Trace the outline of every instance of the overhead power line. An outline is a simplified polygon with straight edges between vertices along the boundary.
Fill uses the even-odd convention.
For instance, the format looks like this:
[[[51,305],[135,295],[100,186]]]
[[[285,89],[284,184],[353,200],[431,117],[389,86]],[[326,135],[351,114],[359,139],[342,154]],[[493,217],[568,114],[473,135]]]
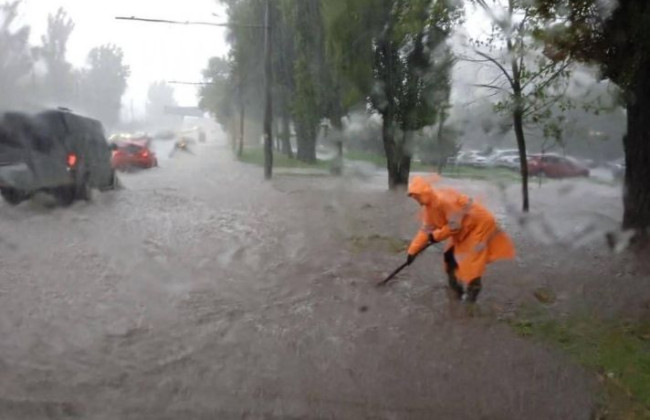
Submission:
[[[119,20],[136,21],[154,23],[163,23],[181,25],[201,25],[205,26],[228,27],[243,27],[260,28],[264,28],[264,25],[243,24],[233,23],[224,23],[201,21],[181,21],[161,19],[148,18],[144,18],[132,16],[129,17],[125,16],[118,16],[114,19]]]
[[[200,86],[209,85],[213,85],[216,83],[210,82],[193,82],[181,81],[177,81],[171,80],[173,81],[167,81],[166,83],[170,84],[189,85]]]

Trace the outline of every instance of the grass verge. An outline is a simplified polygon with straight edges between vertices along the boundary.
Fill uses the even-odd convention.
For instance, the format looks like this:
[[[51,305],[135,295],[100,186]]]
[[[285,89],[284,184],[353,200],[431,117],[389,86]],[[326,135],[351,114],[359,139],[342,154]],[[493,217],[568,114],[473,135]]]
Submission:
[[[279,168],[290,168],[313,169],[329,169],[330,165],[328,161],[319,160],[312,164],[303,162],[296,159],[290,159],[285,155],[280,153],[274,152],[273,157],[273,166]],[[264,165],[264,150],[261,148],[247,148],[243,150],[242,156],[238,157],[238,160],[242,162],[262,166]]]
[[[518,172],[509,169],[496,167],[482,168],[459,166],[460,167],[449,168],[442,173],[443,177],[462,179],[466,179],[481,180],[497,182],[519,182],[521,178]]]
[[[491,167],[487,168],[479,168],[473,167],[460,166],[456,167],[446,167],[441,176],[449,178],[466,179],[483,180],[497,182],[516,182],[520,180],[519,174],[515,171],[504,168]],[[373,153],[352,150],[346,152],[344,156],[346,159],[354,161],[362,161],[372,163],[379,167],[384,168],[386,164],[384,157]],[[437,167],[417,162],[412,162],[411,170],[417,172],[437,172]]]
[[[520,176],[518,172],[507,168],[491,167],[484,168],[476,167],[460,166],[456,167],[446,167],[441,176],[452,179],[462,179],[479,180],[502,183],[520,182]],[[318,160],[314,163],[306,163],[295,159],[291,159],[280,153],[274,152],[273,159],[273,165],[277,168],[286,168],[309,169],[329,170],[332,162],[328,160]],[[385,168],[386,164],[383,156],[373,153],[355,150],[345,151],[344,156],[346,160],[372,163],[379,168]],[[241,162],[263,166],[264,162],[264,152],[262,148],[257,147],[245,148],[242,156],[238,158]],[[417,162],[412,162],[411,171],[418,172],[438,172],[436,167]],[[529,181],[531,186],[539,185],[540,181],[537,177],[531,177]],[[605,185],[613,185],[609,182],[590,178],[592,182]],[[548,179],[542,179],[541,183],[547,183]]]
[[[552,319],[540,312],[529,311],[527,315],[520,315],[511,322],[512,327],[521,336],[537,339],[561,348],[582,365],[595,372],[606,393],[604,403],[597,418],[634,419],[650,419],[650,322],[625,321],[621,320],[602,320],[591,316],[573,316],[562,320]]]

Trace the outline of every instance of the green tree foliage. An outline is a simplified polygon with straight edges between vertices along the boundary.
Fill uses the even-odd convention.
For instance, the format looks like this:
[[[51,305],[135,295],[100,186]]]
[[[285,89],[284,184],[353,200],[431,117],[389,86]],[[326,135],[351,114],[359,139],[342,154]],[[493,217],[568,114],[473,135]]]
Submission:
[[[272,89],[275,118],[280,121],[281,150],[289,156],[293,155],[290,139],[292,125],[297,135],[297,157],[306,162],[316,162],[316,140],[321,119],[335,113],[337,119],[334,123],[339,126],[342,113],[334,104],[328,68],[325,59],[325,36],[322,21],[321,6],[322,0],[306,0],[302,1],[283,0],[271,2],[272,48]],[[232,70],[228,77],[229,84],[235,88],[228,90],[207,88],[202,96],[204,104],[220,102],[216,97],[229,98],[230,104],[238,104],[236,113],[232,108],[227,117],[242,120],[241,115],[245,112],[247,120],[261,122],[263,111],[260,94],[264,89],[264,34],[261,25],[264,20],[264,2],[256,0],[228,0],[223,2],[228,8],[228,21],[233,25],[229,27],[228,41],[231,47],[230,57]],[[225,120],[219,121],[235,130],[239,125]],[[247,136],[254,139],[259,137],[254,134]]]
[[[219,2],[227,5],[228,21],[232,25],[228,29],[227,41],[230,45],[230,51],[227,61],[220,58],[212,58],[204,72],[204,77],[208,83],[214,83],[204,87],[200,93],[201,101],[211,112],[230,135],[239,145],[238,150],[242,150],[244,138],[253,143],[258,142],[262,132],[262,122],[264,101],[260,100],[264,91],[264,2],[256,0],[225,0]],[[249,121],[253,124],[246,124],[247,129],[244,133],[244,121]],[[279,14],[275,9],[272,18],[276,18]],[[272,2],[273,9],[277,7],[277,2]]]
[[[40,58],[44,61],[47,71],[42,82],[43,84],[42,89],[46,96],[46,100],[50,101],[55,105],[69,105],[74,98],[77,92],[77,86],[74,80],[73,70],[71,64],[66,61],[67,43],[75,25],[62,7],[56,13],[48,15],[48,22],[47,31],[45,35],[41,37],[42,46],[36,50]]]
[[[90,51],[87,61],[89,67],[82,72],[82,107],[88,113],[110,127],[118,123],[120,116],[121,100],[127,86],[127,80],[130,74],[129,66],[125,65],[122,49],[114,45],[107,44],[95,48]]]
[[[295,125],[298,143],[297,159],[313,164],[316,160],[316,140],[321,119],[325,116],[325,108],[324,91],[329,88],[325,83],[327,79],[326,75],[328,71],[325,64],[325,56],[324,31],[321,10],[321,0],[311,0],[295,1],[289,0],[282,3],[283,20],[293,35],[293,39],[285,41],[293,47],[293,69],[289,69],[288,77],[294,76],[291,90],[292,98],[290,105],[291,113]]]
[[[328,37],[328,50],[337,68],[336,73],[344,81],[342,90],[346,92],[342,102],[349,106],[367,100],[374,111],[382,115],[382,135],[389,175],[389,187],[394,188],[407,184],[413,150],[413,137],[416,131],[435,122],[440,105],[448,100],[449,92],[448,72],[451,67],[449,54],[440,54],[440,50],[444,50],[446,39],[461,15],[456,3],[442,0],[363,0],[352,2],[341,0],[332,0],[324,3],[324,13]],[[449,64],[441,66],[437,59]],[[439,70],[433,71],[438,64]]]
[[[566,57],[599,65],[603,77],[610,79],[622,89],[627,110],[627,135],[623,138],[626,157],[626,166],[623,227],[647,232],[650,227],[650,143],[650,81],[650,30],[650,2],[634,0],[620,0],[616,2],[604,2],[596,0],[535,0],[536,12],[548,21],[548,30],[543,33],[547,46],[547,53],[551,58],[560,59]]]
[[[26,86],[29,82],[29,75],[33,67],[33,61],[30,53],[29,40],[30,27],[26,26],[20,26],[16,25],[20,1],[18,0],[0,4],[0,109],[5,109],[17,105],[18,98],[23,98],[27,92]]]
[[[201,87],[199,94],[199,106],[210,113],[215,119],[230,136],[233,147],[237,149],[239,157],[243,152],[244,137],[245,99],[244,86],[242,82],[243,73],[236,68],[232,58],[213,57],[209,61],[208,66],[203,72],[203,78],[206,84]]]
[[[277,116],[281,122],[281,128],[278,136],[281,142],[281,152],[293,159],[293,151],[291,141],[292,100],[295,89],[294,77],[295,47],[295,35],[293,26],[286,23],[288,16],[291,12],[292,2],[288,0],[279,3],[280,13],[276,16],[274,21],[275,25],[272,35],[275,48],[273,58],[274,86],[275,100],[274,104]]]
[[[41,45],[32,47],[29,42],[30,27],[15,24],[19,14],[20,0],[15,0],[0,4],[0,109],[32,108],[42,106],[42,100],[46,106],[67,106],[89,114],[102,120],[105,124],[113,125],[119,120],[122,96],[126,89],[126,82],[130,72],[128,67],[123,62],[123,51],[116,46],[106,45],[95,48],[88,54],[88,67],[84,69],[76,69],[66,60],[67,44],[75,24],[61,7],[56,13],[48,15],[46,34],[41,37]],[[34,62],[41,60],[46,70],[43,76],[37,76],[34,70]]]
[[[230,80],[234,78],[233,74],[232,63],[227,59],[219,57],[214,57],[209,60],[208,66],[203,72],[203,78],[206,84],[201,87],[199,94],[199,106],[203,109],[210,112],[213,116],[221,125],[224,130],[228,130],[228,125],[235,111],[231,100],[236,92],[237,86],[232,85]]]
[[[422,128],[436,123],[438,113],[448,105],[450,86],[449,75],[453,61],[446,42],[454,24],[462,15],[457,3],[444,0],[362,0],[351,2],[340,0],[282,0],[272,3],[273,87],[276,116],[280,118],[284,150],[290,154],[289,135],[291,124],[296,131],[299,159],[309,162],[315,161],[316,142],[322,119],[327,119],[335,129],[342,129],[342,119],[352,107],[371,108],[383,116],[384,126],[382,134],[391,188],[407,183],[411,157],[415,145],[414,134]],[[216,95],[229,96],[232,103],[237,103],[237,97],[251,98],[247,111],[248,118],[261,120],[259,93],[263,88],[263,35],[261,29],[249,26],[263,21],[263,2],[254,0],[226,0],[231,28],[228,36],[233,69],[228,78],[230,85],[243,87],[226,93],[206,88],[204,93],[215,97],[202,96],[204,103],[217,104]]]

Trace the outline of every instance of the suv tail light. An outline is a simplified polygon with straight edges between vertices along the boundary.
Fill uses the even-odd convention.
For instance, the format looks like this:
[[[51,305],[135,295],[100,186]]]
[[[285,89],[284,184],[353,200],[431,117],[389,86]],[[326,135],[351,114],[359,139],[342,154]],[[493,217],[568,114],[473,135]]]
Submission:
[[[67,166],[71,168],[76,166],[77,162],[77,155],[73,153],[69,153],[67,157]]]

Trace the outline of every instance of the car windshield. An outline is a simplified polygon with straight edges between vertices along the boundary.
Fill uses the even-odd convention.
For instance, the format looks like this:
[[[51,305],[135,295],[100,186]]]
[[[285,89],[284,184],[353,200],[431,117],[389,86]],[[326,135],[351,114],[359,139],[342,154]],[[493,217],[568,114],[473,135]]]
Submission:
[[[650,419],[650,0],[0,0],[0,420],[9,419],[504,419]]]

